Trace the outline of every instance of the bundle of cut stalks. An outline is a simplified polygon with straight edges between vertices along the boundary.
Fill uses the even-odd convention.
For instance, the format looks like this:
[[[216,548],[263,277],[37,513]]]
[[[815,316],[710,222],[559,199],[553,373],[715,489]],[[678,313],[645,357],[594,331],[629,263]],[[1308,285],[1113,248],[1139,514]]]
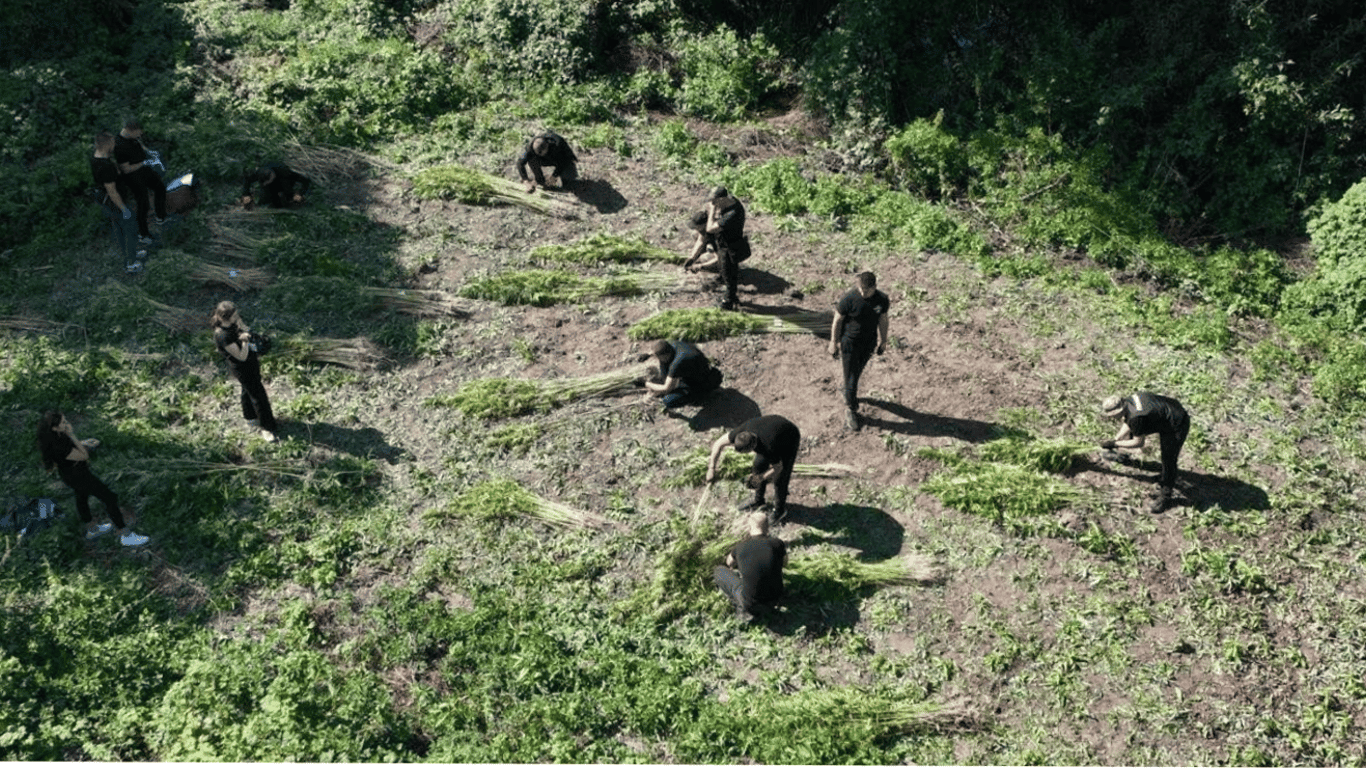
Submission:
[[[101,290],[119,298],[123,302],[138,301],[150,306],[154,311],[151,320],[173,332],[196,332],[211,328],[211,317],[209,313],[186,310],[153,300],[144,293],[119,283],[110,282]]]
[[[183,458],[159,459],[147,468],[126,467],[121,469],[105,470],[113,480],[133,491],[146,487],[167,486],[183,479],[217,474],[240,473],[252,473],[299,479],[307,479],[308,471],[301,468],[297,460],[291,459],[249,461],[241,463],[217,462]]]
[[[579,211],[573,203],[552,198],[542,193],[527,193],[520,184],[495,176],[458,165],[445,165],[426,169],[415,174],[413,185],[414,194],[423,199],[453,199],[466,204],[479,205],[509,204],[546,215],[569,219],[579,218]]]
[[[628,332],[630,339],[668,339],[698,342],[720,339],[736,335],[772,333],[812,334],[828,338],[833,318],[832,313],[801,311],[781,316],[751,315],[706,308],[702,309],[674,309],[661,311],[633,325]]]
[[[709,448],[702,447],[682,456],[670,459],[668,463],[674,467],[680,467],[673,476],[665,480],[663,485],[668,488],[694,487],[704,485],[710,457]],[[843,478],[858,474],[860,470],[849,465],[835,463],[819,464],[794,463],[792,476],[816,478]],[[752,473],[752,456],[731,451],[723,453],[717,475],[719,479],[741,481],[745,480]]]
[[[531,250],[530,257],[535,260],[582,264],[591,264],[605,262],[660,261],[668,262],[681,261],[681,257],[672,252],[649,244],[640,236],[623,237],[606,233],[598,233],[568,245],[544,245]]]
[[[430,511],[427,516],[431,518],[466,517],[503,520],[529,517],[564,528],[603,528],[610,525],[609,521],[595,514],[550,501],[527,490],[513,480],[497,479],[483,482],[469,488],[451,500],[444,509]]]
[[[371,170],[377,168],[393,171],[396,167],[384,160],[352,149],[322,145],[304,145],[294,140],[283,144],[282,149],[289,167],[307,176],[313,181],[328,184],[351,180],[368,175]]]
[[[403,314],[421,317],[465,317],[470,313],[458,305],[449,294],[435,290],[404,289],[379,287],[366,287],[359,290],[362,295],[374,301],[378,306]]]
[[[190,279],[210,283],[221,284],[238,291],[267,287],[272,282],[273,276],[269,270],[261,268],[234,267],[202,261],[195,261],[187,275]]]
[[[209,253],[216,256],[253,262],[275,233],[273,226],[273,217],[290,213],[286,209],[258,208],[253,210],[231,209],[207,218],[211,237],[208,249]]]
[[[472,281],[461,289],[460,296],[495,301],[505,305],[524,305],[544,307],[560,303],[569,303],[607,296],[632,296],[651,291],[683,290],[689,286],[690,280],[685,275],[648,272],[644,272],[600,278],[582,277],[561,271],[541,270],[525,270],[500,274]]]
[[[388,358],[380,347],[364,337],[358,337],[347,339],[323,338],[302,338],[292,337],[277,340],[277,347],[282,353],[304,361],[335,365],[356,370],[373,370],[388,362]]]
[[[70,330],[81,329],[80,325],[69,323],[59,323],[38,317],[13,316],[13,317],[0,318],[0,329],[18,332],[27,332],[48,335],[60,335]]]
[[[537,411],[546,411],[570,402],[625,393],[634,390],[634,382],[641,374],[637,367],[593,376],[545,381],[496,378],[474,380],[461,385],[454,394],[433,396],[426,401],[427,405],[454,407],[469,416],[489,418],[504,418]]]
[[[863,562],[847,554],[829,552],[815,552],[799,558],[790,558],[786,570],[789,574],[815,582],[837,583],[845,588],[855,590],[866,587],[935,583],[943,579],[942,567],[931,557],[914,553],[878,562]]]

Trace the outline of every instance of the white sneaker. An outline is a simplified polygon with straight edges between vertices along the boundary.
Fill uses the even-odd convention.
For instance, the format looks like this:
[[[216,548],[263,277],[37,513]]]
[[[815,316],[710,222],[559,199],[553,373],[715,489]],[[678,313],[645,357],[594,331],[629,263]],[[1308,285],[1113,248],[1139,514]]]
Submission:
[[[114,526],[110,523],[102,523],[91,529],[87,529],[86,536],[87,539],[93,539],[108,533],[114,529]]]
[[[140,273],[143,269],[142,261],[135,261],[126,265],[126,271],[131,274]]]
[[[270,443],[278,442],[278,438],[272,431],[262,429],[260,434],[261,434],[262,439]]]
[[[149,541],[149,537],[130,531],[120,537],[120,542],[123,546],[132,547],[142,546]]]

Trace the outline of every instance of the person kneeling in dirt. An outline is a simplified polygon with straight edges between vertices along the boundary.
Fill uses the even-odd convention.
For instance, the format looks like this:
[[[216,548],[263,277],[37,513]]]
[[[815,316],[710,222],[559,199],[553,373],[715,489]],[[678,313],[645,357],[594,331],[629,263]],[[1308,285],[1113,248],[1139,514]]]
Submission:
[[[725,564],[716,566],[714,576],[716,586],[735,604],[737,617],[744,620],[771,609],[781,598],[784,592],[782,570],[786,563],[786,546],[782,540],[769,535],[769,523],[765,513],[757,512],[746,517],[750,535],[734,545],[726,557]]]
[[[688,341],[655,341],[651,351],[658,365],[658,372],[653,380],[647,380],[643,383],[652,396],[661,398],[665,410],[699,402],[716,389],[723,379],[722,373],[714,367],[698,347]]]
[[[700,270],[718,263],[726,289],[726,296],[721,305],[722,310],[735,310],[738,305],[738,265],[751,255],[750,243],[744,232],[746,218],[745,207],[721,185],[712,190],[706,208],[694,214],[690,221],[690,227],[698,233],[692,253],[683,265],[684,269]]]
[[[305,195],[311,187],[311,180],[282,163],[268,163],[245,174],[240,203],[245,206],[249,206],[253,203],[252,186],[257,183],[261,183],[260,203],[273,208],[282,208],[302,203]],[[297,184],[298,190],[294,191]]]
[[[1155,434],[1159,436],[1162,467],[1159,490],[1148,510],[1152,513],[1162,513],[1170,501],[1177,476],[1177,459],[1188,434],[1190,423],[1188,414],[1176,399],[1141,391],[1126,399],[1113,396],[1106,398],[1100,406],[1105,417],[1121,419],[1123,423],[1114,439],[1102,441],[1100,445],[1105,450],[1141,448],[1145,443],[1145,436]]]
[[[786,418],[776,415],[766,415],[748,420],[715,441],[712,447],[706,480],[709,484],[714,482],[720,467],[720,457],[726,447],[732,447],[740,453],[754,452],[752,473],[747,480],[747,485],[755,490],[755,498],[739,508],[743,510],[759,508],[765,504],[765,492],[769,481],[774,484],[776,499],[773,519],[780,520],[786,515],[786,503],[790,481],[801,437],[799,428]]]
[[[548,166],[554,168],[551,179],[559,178],[561,189],[567,189],[578,179],[577,166],[577,157],[566,140],[553,131],[546,131],[532,138],[525,146],[516,164],[520,179],[525,183],[527,193],[534,193],[537,185],[549,189],[542,169]],[[534,181],[528,176],[527,170],[529,165]]]

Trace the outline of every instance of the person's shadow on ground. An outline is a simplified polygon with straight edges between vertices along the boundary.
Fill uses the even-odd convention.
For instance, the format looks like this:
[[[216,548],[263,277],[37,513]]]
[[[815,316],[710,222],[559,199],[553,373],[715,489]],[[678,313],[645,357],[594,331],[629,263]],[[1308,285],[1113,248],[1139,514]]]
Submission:
[[[283,422],[282,436],[287,436],[291,432],[303,431],[305,437],[309,443],[362,458],[381,459],[392,465],[406,456],[404,449],[389,445],[382,432],[374,427],[365,427],[357,429],[341,427],[326,423]]]
[[[1269,510],[1271,506],[1268,493],[1262,488],[1236,479],[1183,470],[1179,470],[1176,484],[1177,497],[1172,500],[1172,506],[1189,506],[1199,511],[1205,511],[1216,506],[1228,511]],[[1085,458],[1078,460],[1069,475],[1087,471],[1113,475],[1156,484],[1160,477],[1161,465],[1159,461],[1148,461],[1119,453],[1120,458],[1111,460]]]
[[[950,437],[974,443],[982,443],[997,438],[1002,432],[1001,426],[992,423],[954,417],[920,413],[900,404],[882,400],[862,398],[860,403],[883,412],[878,414],[866,410],[862,411],[862,421],[868,426],[905,435],[917,435],[935,437]]]
[[[715,391],[701,403],[701,407],[692,417],[688,418],[689,427],[695,431],[705,432],[718,427],[733,428],[750,419],[762,415],[762,411],[755,401],[734,388],[721,387]]]
[[[580,179],[571,186],[568,191],[581,202],[591,205],[600,213],[604,214],[613,213],[623,210],[628,204],[628,200],[607,181],[599,179]]]
[[[752,285],[755,293],[762,295],[768,295],[785,293],[791,286],[790,282],[779,276],[763,270],[741,265],[737,281],[739,285]]]

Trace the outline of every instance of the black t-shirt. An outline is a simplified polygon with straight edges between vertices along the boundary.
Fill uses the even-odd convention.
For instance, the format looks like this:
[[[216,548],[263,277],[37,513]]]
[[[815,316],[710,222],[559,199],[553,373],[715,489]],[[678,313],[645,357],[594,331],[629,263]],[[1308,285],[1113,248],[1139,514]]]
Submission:
[[[214,341],[217,349],[227,360],[230,370],[235,373],[254,370],[259,371],[259,355],[248,346],[248,354],[246,360],[240,360],[229,353],[226,347],[238,342],[240,332],[235,325],[231,328],[216,327],[214,331]]]
[[[577,160],[576,155],[565,139],[552,131],[547,131],[528,141],[517,161],[517,167],[522,178],[526,179],[525,167],[532,157],[536,157],[540,163],[557,168],[561,168]],[[535,154],[533,144],[536,139],[543,139],[548,143],[546,155],[542,156]]]
[[[766,535],[749,537],[737,543],[731,550],[741,577],[741,596],[746,610],[751,610],[756,603],[774,603],[782,597],[784,590],[782,576],[782,569],[785,558],[786,549],[784,541]]]
[[[1124,419],[1134,437],[1154,434],[1179,432],[1182,426],[1188,422],[1188,415],[1179,402],[1172,398],[1140,391],[1124,401]]]
[[[244,178],[244,185],[240,196],[250,196],[252,185],[259,182],[263,188],[263,192],[272,192],[279,197],[293,191],[295,185],[299,186],[298,194],[306,194],[311,186],[311,180],[282,163],[272,162],[246,174]]]
[[[83,476],[89,473],[89,462],[82,460],[74,460],[67,458],[76,447],[75,442],[66,433],[57,433],[55,441],[42,443],[45,461],[55,464],[59,475],[62,479],[67,481],[78,476]]]
[[[667,377],[674,377],[691,389],[697,389],[706,387],[710,365],[705,355],[694,345],[688,342],[680,341],[672,341],[668,343],[674,348],[674,357],[667,372]]]
[[[146,153],[139,139],[128,138],[121,135],[115,135],[115,143],[114,158],[118,164],[137,164],[146,160]]]
[[[741,424],[729,433],[729,439],[733,445],[737,433],[751,431],[756,437],[754,468],[756,472],[763,471],[774,463],[781,461],[790,465],[798,451],[800,440],[800,432],[797,426],[782,416],[774,415],[768,415],[753,418]]]
[[[118,194],[127,200],[128,194],[120,181],[120,175],[116,163],[110,158],[91,157],[91,164],[92,175],[101,201],[105,201],[107,194],[106,184],[111,182],[115,184]]]
[[[844,296],[838,306],[838,313],[845,318],[840,342],[865,347],[874,346],[878,337],[878,327],[880,319],[889,311],[890,302],[888,296],[876,289],[871,297],[865,298],[859,289],[854,289]]]
[[[734,200],[733,204],[720,212],[717,217],[717,224],[721,227],[720,235],[728,241],[736,240],[743,236],[746,219],[746,212],[742,203],[737,199],[731,198]]]

